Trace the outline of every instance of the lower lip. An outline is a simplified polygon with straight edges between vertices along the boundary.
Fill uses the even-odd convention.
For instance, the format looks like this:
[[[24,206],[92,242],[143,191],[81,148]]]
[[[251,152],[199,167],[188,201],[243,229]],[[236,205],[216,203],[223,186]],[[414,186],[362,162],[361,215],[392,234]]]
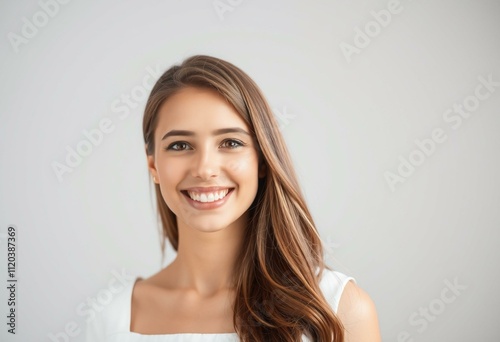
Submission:
[[[224,198],[218,200],[213,202],[202,202],[196,201],[190,198],[189,195],[183,192],[182,193],[185,197],[190,205],[197,209],[202,210],[206,210],[215,209],[220,207],[224,205],[227,201],[229,197],[232,193],[234,189],[234,188],[229,190],[229,191]]]

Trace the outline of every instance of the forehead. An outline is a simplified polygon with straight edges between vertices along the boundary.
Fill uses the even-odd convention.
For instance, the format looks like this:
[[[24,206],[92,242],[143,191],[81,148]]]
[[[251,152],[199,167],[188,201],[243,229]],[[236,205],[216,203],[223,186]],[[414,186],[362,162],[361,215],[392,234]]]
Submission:
[[[201,134],[218,128],[229,127],[240,127],[249,130],[248,126],[244,120],[230,103],[215,90],[206,88],[187,87],[180,90],[166,100],[159,109],[157,131],[163,132],[168,129],[180,129],[191,130]]]

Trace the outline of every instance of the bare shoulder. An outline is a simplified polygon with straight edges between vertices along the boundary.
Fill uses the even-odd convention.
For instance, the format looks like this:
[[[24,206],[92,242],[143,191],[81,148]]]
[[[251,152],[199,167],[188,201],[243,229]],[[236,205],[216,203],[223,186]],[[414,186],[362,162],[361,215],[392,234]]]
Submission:
[[[155,304],[160,293],[161,289],[159,278],[159,274],[155,274],[147,278],[138,278],[135,283],[132,290],[131,307],[131,311],[132,319],[133,321],[138,311]]]
[[[376,308],[374,303],[370,296],[360,287],[351,280],[345,286],[341,296],[337,313],[338,316],[345,328],[345,342],[380,342],[381,340],[378,318]]]
[[[162,288],[161,284],[161,280],[158,273],[146,278],[138,278],[135,283],[132,294],[132,301],[137,303],[142,302],[149,300],[157,295],[159,290]]]
[[[130,331],[135,332],[149,332],[150,326],[146,324],[153,321],[154,316],[158,316],[157,313],[162,301],[158,299],[162,297],[165,301],[165,296],[158,284],[157,276],[154,275],[148,278],[140,278],[135,282],[132,293],[130,319]]]

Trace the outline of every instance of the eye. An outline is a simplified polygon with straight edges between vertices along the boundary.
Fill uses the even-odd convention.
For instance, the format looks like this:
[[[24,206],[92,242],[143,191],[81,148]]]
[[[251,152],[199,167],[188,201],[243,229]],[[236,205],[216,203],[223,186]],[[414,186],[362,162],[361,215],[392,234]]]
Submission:
[[[166,149],[167,150],[182,151],[186,149],[189,146],[187,142],[182,142],[183,141],[179,142],[175,142],[169,145]]]
[[[243,145],[245,144],[240,141],[233,139],[228,139],[223,142],[223,144],[229,143],[225,146],[227,146],[231,149],[238,148],[236,147],[245,146]]]

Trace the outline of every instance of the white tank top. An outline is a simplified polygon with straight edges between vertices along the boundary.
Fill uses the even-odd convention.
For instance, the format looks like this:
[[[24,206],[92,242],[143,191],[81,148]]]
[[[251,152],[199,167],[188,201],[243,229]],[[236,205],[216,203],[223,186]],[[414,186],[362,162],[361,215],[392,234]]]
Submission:
[[[85,341],[88,342],[240,342],[237,333],[183,333],[152,335],[145,335],[130,331],[132,293],[135,282],[139,277],[136,277],[135,280],[122,287],[122,290],[116,294],[108,305],[100,312],[96,313],[95,317],[88,319],[86,323]],[[355,279],[337,271],[331,271],[325,268],[320,283],[320,287],[326,299],[331,306],[336,314],[341,295],[345,286],[349,280],[356,282]],[[310,341],[304,334],[301,341]]]

